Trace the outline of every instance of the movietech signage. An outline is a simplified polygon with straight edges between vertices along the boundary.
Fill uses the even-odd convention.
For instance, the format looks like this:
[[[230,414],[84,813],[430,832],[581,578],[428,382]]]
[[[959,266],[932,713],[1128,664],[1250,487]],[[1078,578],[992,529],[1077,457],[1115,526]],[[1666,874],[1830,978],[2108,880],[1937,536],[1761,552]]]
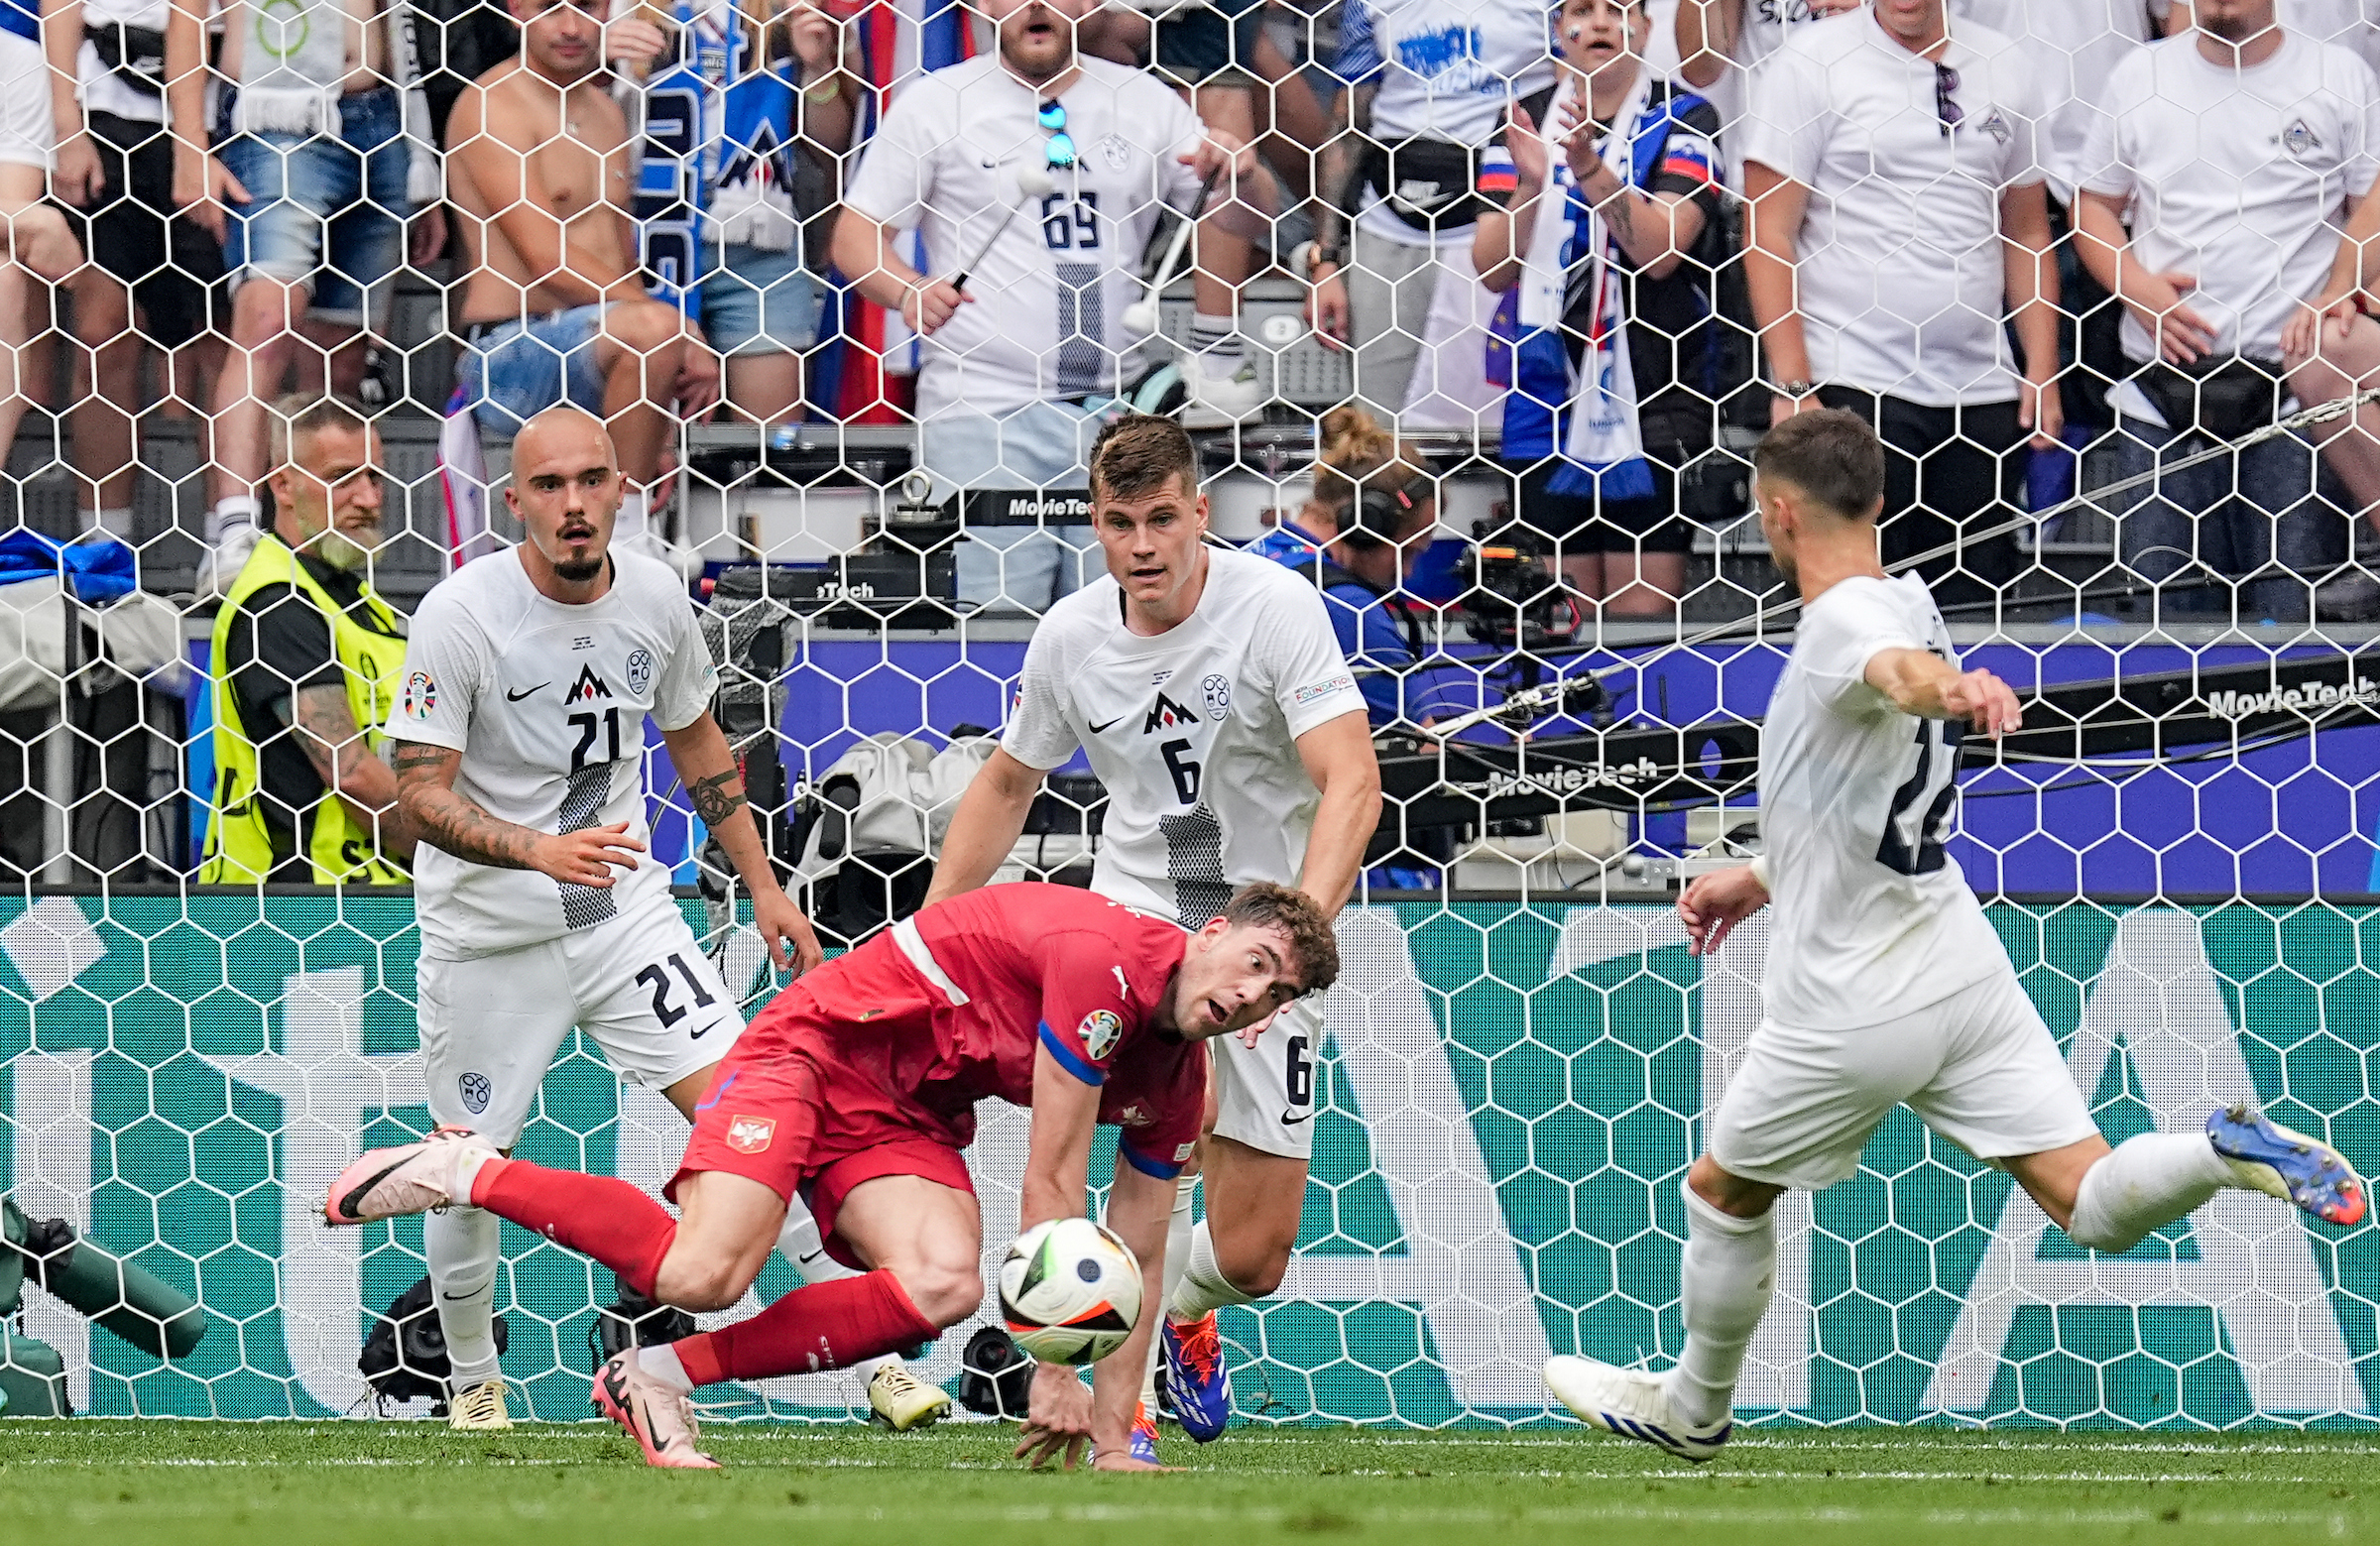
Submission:
[[[1281,1421],[1530,1423],[1549,1420],[1535,1371],[1553,1351],[1662,1363],[1678,1348],[1679,1181],[1711,1100],[1755,1028],[1765,933],[1755,919],[1710,964],[1693,961],[1668,909],[1481,902],[1352,908],[1341,927],[1347,970],[1331,1001],[1303,1245],[1281,1296],[1226,1318],[1243,1409]],[[203,1301],[211,1327],[188,1361],[162,1365],[29,1291],[27,1332],[64,1354],[76,1407],[103,1413],[309,1416],[370,1411],[355,1360],[371,1316],[421,1274],[419,1223],[328,1232],[313,1213],[329,1178],[357,1148],[427,1125],[414,1007],[416,935],[407,897],[195,896],[0,902],[0,1166],[14,1199],[33,1217],[64,1216]],[[2120,1257],[2075,1249],[2007,1180],[1896,1115],[1852,1181],[1782,1205],[1779,1303],[1754,1346],[1741,1399],[1784,1420],[2096,1422],[2134,1424],[2359,1423],[2373,1407],[2380,1252],[2374,1232],[2323,1231],[2263,1197],[2234,1194]],[[2079,902],[1992,908],[1993,919],[2110,1135],[2196,1125],[2212,1104],[2251,1095],[2380,1168],[2380,1112],[2366,1091],[2380,993],[2380,915],[2332,906],[2114,907]],[[507,1364],[540,1417],[583,1418],[592,1308],[614,1296],[609,1274],[509,1227],[499,1296],[512,1330]],[[620,1088],[587,1047],[574,1046],[548,1079],[524,1153],[655,1186],[674,1167],[684,1129],[657,1095]],[[987,1114],[974,1161],[991,1252],[1013,1232],[1025,1124],[1006,1108]],[[742,1392],[753,1417],[845,1417],[861,1397],[856,1380],[818,1374]],[[726,947],[731,980],[768,988],[759,947],[741,934]],[[921,1372],[952,1379],[964,1331],[943,1338]],[[773,1261],[760,1294],[790,1287],[790,1269]]]

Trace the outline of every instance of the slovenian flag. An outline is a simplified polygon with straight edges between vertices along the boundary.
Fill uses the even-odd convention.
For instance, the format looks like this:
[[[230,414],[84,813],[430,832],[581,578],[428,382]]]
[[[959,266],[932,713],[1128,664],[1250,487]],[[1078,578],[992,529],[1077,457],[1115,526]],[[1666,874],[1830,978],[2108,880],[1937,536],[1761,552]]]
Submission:
[[[1508,196],[1517,190],[1517,174],[1508,149],[1502,143],[1492,143],[1480,152],[1476,177],[1476,191],[1482,195]]]

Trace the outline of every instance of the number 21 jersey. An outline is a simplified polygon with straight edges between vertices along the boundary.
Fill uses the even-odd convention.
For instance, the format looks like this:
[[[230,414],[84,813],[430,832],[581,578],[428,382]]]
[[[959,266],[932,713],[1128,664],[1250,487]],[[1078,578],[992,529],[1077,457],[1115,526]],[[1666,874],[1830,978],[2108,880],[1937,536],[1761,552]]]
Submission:
[[[1281,565],[1243,551],[1210,549],[1205,587],[1191,617],[1160,636],[1140,637],[1125,627],[1120,585],[1106,575],[1056,603],[1032,637],[1003,747],[1034,770],[1056,769],[1080,746],[1110,795],[1092,885],[1101,895],[1199,927],[1217,915],[1236,890],[1254,881],[1296,885],[1320,795],[1294,746],[1298,735],[1365,706],[1316,587]]]
[[[1951,635],[1921,578],[1856,577],[1841,581],[1805,607],[1763,730],[1759,785],[1774,911],[1764,984],[1768,1016],[1796,1028],[1831,1029],[1873,1024],[1924,1009],[2007,965],[2007,956],[1946,844],[1954,829],[1962,723],[1905,715],[1864,678],[1867,662],[1886,649],[1923,649],[1956,662]]]
[[[682,729],[706,712],[718,678],[694,610],[673,570],[640,554],[614,552],[612,587],[597,601],[580,606],[554,602],[536,590],[515,551],[474,559],[428,592],[414,620],[403,689],[386,730],[390,738],[462,752],[455,789],[499,819],[550,834],[626,822],[630,836],[649,842],[643,771],[647,715],[665,730]],[[493,868],[458,859],[424,841],[414,867],[423,951],[444,958],[472,956],[535,944],[668,900],[669,872],[647,852],[607,890],[562,884],[537,871]]]

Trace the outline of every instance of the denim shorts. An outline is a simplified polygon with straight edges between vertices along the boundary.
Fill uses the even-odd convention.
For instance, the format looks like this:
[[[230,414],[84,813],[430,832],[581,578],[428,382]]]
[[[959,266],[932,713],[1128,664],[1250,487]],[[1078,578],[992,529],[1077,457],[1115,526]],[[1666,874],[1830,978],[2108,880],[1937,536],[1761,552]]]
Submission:
[[[359,327],[367,321],[367,294],[395,277],[403,265],[410,150],[404,138],[401,99],[393,87],[342,97],[339,137],[242,133],[219,144],[215,155],[250,195],[247,203],[231,202],[222,259],[235,287],[248,274],[309,286],[312,315]]]
[[[741,245],[722,248],[706,242],[700,322],[712,349],[725,356],[801,353],[816,345],[821,295],[815,281],[802,269],[799,252],[768,250]]]
[[[509,319],[473,333],[457,365],[460,383],[470,395],[476,419],[487,431],[510,438],[532,416],[566,402],[601,416],[604,408],[604,378],[597,359],[597,345],[607,305],[598,303],[547,314]]]

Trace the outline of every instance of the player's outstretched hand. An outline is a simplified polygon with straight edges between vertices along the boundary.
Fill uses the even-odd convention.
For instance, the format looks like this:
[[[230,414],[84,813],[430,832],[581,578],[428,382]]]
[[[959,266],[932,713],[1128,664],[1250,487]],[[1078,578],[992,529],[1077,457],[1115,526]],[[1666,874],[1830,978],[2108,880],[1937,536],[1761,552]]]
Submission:
[[[823,961],[823,951],[810,921],[796,903],[779,888],[771,894],[754,896],[754,921],[774,965],[798,977],[816,967]]]
[[[1678,913],[1688,932],[1691,956],[1712,956],[1735,925],[1770,900],[1768,892],[1747,865],[1709,873],[1697,877],[1684,891],[1678,903]]]
[[[2022,711],[2013,689],[1988,670],[1976,669],[1964,672],[1942,688],[1942,703],[1952,716],[1967,720],[1971,728],[1994,739],[2022,728]]]
[[[541,837],[532,850],[530,866],[559,882],[601,889],[612,887],[615,868],[634,871],[647,844],[629,835],[626,822]]]
[[[1038,1470],[1054,1460],[1072,1472],[1091,1440],[1092,1391],[1070,1367],[1043,1363],[1036,1368],[1028,1402],[1028,1414],[1014,1455]]]

